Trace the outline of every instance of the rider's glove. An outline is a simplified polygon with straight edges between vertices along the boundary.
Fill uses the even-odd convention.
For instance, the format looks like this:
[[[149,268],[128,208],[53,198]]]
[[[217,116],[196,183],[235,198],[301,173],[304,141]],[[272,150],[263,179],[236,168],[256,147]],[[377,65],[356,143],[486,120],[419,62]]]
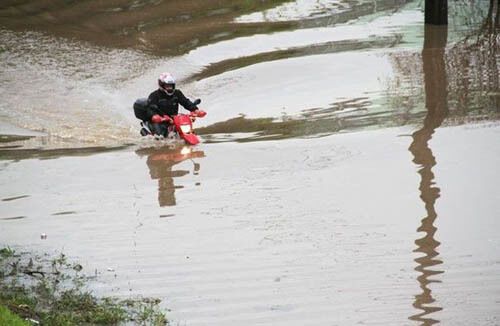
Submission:
[[[205,116],[206,116],[207,113],[205,111],[198,109],[194,111],[194,112],[197,117],[201,117],[201,118]]]
[[[151,119],[152,122],[155,123],[161,123],[163,120],[161,116],[156,114],[157,115],[153,115]]]
[[[171,124],[173,123],[173,119],[169,116],[168,115],[164,115],[163,117],[162,115],[162,122],[165,122]]]

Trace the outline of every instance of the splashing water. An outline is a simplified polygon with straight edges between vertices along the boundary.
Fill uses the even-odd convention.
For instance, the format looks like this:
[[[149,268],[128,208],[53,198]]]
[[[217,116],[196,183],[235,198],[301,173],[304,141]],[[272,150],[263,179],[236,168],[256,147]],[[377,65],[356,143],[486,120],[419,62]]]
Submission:
[[[137,96],[144,96],[147,89],[152,90],[154,79],[144,80],[149,74],[143,72],[162,63],[157,58],[132,50],[119,50],[102,48],[79,42],[58,39],[36,32],[19,33],[3,30],[0,34],[0,43],[3,44],[0,54],[0,95],[2,99],[0,106],[0,119],[9,124],[24,128],[43,132],[53,139],[74,145],[115,145],[132,141],[136,138],[134,117],[131,113],[131,104]]]

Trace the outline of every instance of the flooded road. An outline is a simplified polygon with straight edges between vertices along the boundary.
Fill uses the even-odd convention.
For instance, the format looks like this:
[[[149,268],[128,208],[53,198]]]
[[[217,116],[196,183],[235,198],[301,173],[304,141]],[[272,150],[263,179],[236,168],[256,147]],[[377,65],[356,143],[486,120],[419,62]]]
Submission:
[[[164,148],[118,152],[44,160],[32,159],[3,164],[1,176],[2,243],[49,252],[62,251],[82,261],[88,274],[99,273],[98,293],[153,296],[161,298],[173,323],[192,325],[319,325],[367,323],[372,324],[431,324],[434,320],[448,324],[497,324],[499,320],[500,239],[498,235],[499,194],[497,190],[500,128],[499,124],[478,124],[465,127],[449,127],[437,129],[428,147],[422,146],[408,128],[355,133],[308,140],[257,142],[244,144],[207,144],[202,149]],[[47,233],[47,240],[40,240],[40,233]]]
[[[267,1],[259,5],[248,2],[202,2],[193,1],[183,5],[179,2],[115,1],[111,2],[89,1],[82,4],[48,1],[42,6],[38,3],[9,1],[0,6],[1,38],[0,65],[1,114],[3,122],[48,134],[41,147],[119,146],[125,143],[136,143],[138,126],[131,112],[131,103],[156,89],[155,80],[160,72],[167,70],[175,74],[183,91],[192,98],[201,97],[205,108],[210,112],[206,119],[198,121],[199,131],[209,141],[216,142],[320,136],[345,131],[420,123],[425,112],[423,89],[423,58],[421,54],[425,38],[422,10],[415,1],[386,1],[322,2],[307,5],[302,2]],[[498,34],[489,30],[489,4],[486,0],[472,7],[460,2],[451,7],[445,54],[448,96],[447,100],[454,106],[449,115],[449,121],[498,119],[499,103]],[[16,91],[25,87],[27,75],[37,87],[19,97]],[[35,24],[36,31],[25,29]],[[207,32],[214,38],[203,38]],[[34,143],[22,146],[39,147]]]
[[[99,273],[95,292],[123,297],[138,295],[160,297],[173,325],[350,325],[358,323],[388,325],[495,325],[500,324],[500,215],[500,170],[500,114],[498,5],[488,1],[451,3],[448,27],[424,26],[421,2],[396,0],[365,1],[124,1],[28,1],[6,0],[0,6],[0,245],[44,252],[63,252],[86,265],[87,274]],[[195,122],[203,144],[193,147],[142,139],[130,105],[156,88],[157,74],[169,70],[179,78],[178,86],[191,98],[201,97],[208,116]]]

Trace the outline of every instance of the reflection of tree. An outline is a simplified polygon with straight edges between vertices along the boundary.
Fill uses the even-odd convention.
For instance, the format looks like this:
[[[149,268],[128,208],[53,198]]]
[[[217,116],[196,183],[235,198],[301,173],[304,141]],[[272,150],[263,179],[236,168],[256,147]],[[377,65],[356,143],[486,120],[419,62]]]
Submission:
[[[173,170],[173,166],[185,160],[200,157],[204,157],[204,151],[196,151],[189,147],[185,147],[183,146],[175,148],[168,146],[142,149],[135,152],[140,156],[147,155],[147,163],[150,173],[151,179],[158,180],[158,199],[160,207],[167,206],[173,206],[176,204],[175,193],[175,189],[182,188],[182,186],[175,186],[173,178],[180,177],[190,173],[186,170]],[[200,167],[199,163],[194,163],[194,174],[198,173]]]
[[[459,78],[453,78],[450,82],[450,95],[454,100],[453,104],[458,113],[463,116],[471,112],[482,118],[493,115],[498,118],[498,114],[500,111],[500,90],[498,61],[498,50],[500,43],[499,33],[500,25],[500,6],[499,1],[490,0],[490,5],[486,16],[478,28],[469,33],[462,41],[458,42],[448,52],[449,74]]]
[[[434,205],[439,195],[440,188],[434,186],[434,176],[432,169],[437,163],[428,144],[436,128],[441,125],[448,113],[447,96],[447,82],[444,57],[444,50],[447,39],[447,26],[440,26],[426,25],[425,32],[424,48],[422,52],[425,90],[425,100],[427,112],[422,128],[413,134],[413,141],[409,149],[414,158],[413,162],[420,166],[419,172],[421,179],[419,188],[422,201],[424,202],[427,214],[422,220],[421,225],[417,231],[425,233],[424,237],[416,240],[417,249],[414,251],[425,255],[414,260],[419,265],[414,269],[420,273],[418,279],[422,293],[415,296],[414,307],[422,311],[410,317],[411,320],[418,321],[425,325],[432,325],[438,321],[427,316],[432,313],[443,309],[439,306],[428,306],[435,302],[429,284],[434,281],[429,277],[443,272],[431,268],[443,262],[435,257],[439,254],[436,250],[440,243],[434,237],[436,230],[434,222],[437,217]]]
[[[499,118],[500,110],[500,90],[498,61],[500,41],[498,22],[500,16],[498,0],[491,1],[489,6],[471,5],[469,1],[462,0],[450,4],[450,17],[454,27],[454,37],[459,36],[461,40],[456,42],[444,52],[444,62],[446,62],[448,102],[449,112],[446,124],[458,124],[471,121],[482,120],[495,120]],[[420,86],[423,82],[422,77],[424,68],[419,54],[414,52],[399,52],[390,54],[391,62],[396,73],[394,80],[389,85],[389,104],[394,111],[405,109],[409,114],[406,123],[413,123],[421,120],[422,113],[417,104],[423,97]]]

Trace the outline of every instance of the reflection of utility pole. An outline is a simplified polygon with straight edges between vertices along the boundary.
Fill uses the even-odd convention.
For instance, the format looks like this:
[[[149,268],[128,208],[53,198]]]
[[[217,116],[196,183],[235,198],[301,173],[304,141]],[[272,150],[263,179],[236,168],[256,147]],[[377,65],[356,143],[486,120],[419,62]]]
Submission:
[[[484,24],[483,29],[487,29],[490,34],[492,34],[496,32],[496,31],[500,26],[500,0],[490,0],[490,4],[488,12],[487,17]],[[492,14],[496,11],[496,15]]]
[[[482,41],[479,37],[477,43],[480,44],[481,41],[487,44],[484,45],[489,53],[486,58],[486,64],[488,71],[488,91],[494,92],[498,92],[499,88],[499,75],[500,77],[498,66],[498,48],[500,25],[500,0],[490,0],[490,4],[487,16],[483,24],[481,34],[483,34]],[[494,108],[498,111],[500,110],[500,95],[491,96]],[[483,53],[486,52],[478,46],[479,50]]]
[[[435,257],[439,254],[436,250],[440,244],[434,237],[436,230],[434,223],[437,216],[434,205],[439,195],[440,189],[434,185],[434,175],[431,169],[437,164],[428,143],[434,132],[442,123],[448,113],[447,98],[447,82],[445,66],[444,53],[447,40],[447,26],[441,26],[425,25],[424,47],[422,53],[425,89],[425,97],[427,113],[421,129],[412,134],[413,141],[409,148],[414,158],[413,162],[420,166],[419,173],[421,177],[419,189],[421,198],[425,205],[427,215],[422,219],[421,225],[416,231],[426,233],[423,237],[415,241],[417,247],[414,251],[425,255],[414,260],[418,266],[414,269],[421,274],[418,279],[422,293],[415,296],[414,307],[421,312],[408,318],[420,322],[424,325],[431,325],[437,323],[437,320],[427,317],[431,313],[442,310],[439,306],[428,306],[435,302],[429,284],[436,281],[429,278],[442,272],[430,268],[443,262]]]
[[[496,9],[495,26],[496,28],[500,28],[500,1],[498,0],[497,0]],[[494,0],[490,0],[490,6],[493,7],[494,5]]]

